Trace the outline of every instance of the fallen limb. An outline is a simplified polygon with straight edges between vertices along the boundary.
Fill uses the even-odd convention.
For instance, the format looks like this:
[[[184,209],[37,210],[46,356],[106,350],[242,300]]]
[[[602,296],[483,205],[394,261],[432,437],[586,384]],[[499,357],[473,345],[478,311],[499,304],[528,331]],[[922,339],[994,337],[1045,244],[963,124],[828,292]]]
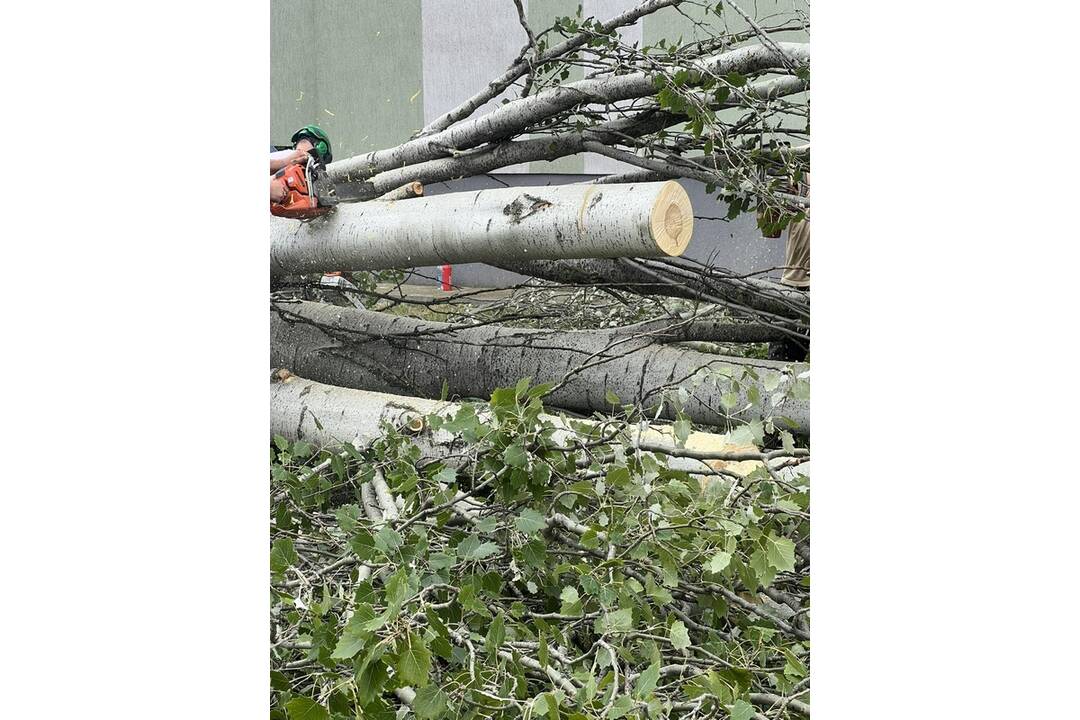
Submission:
[[[555,383],[545,401],[552,406],[587,413],[612,410],[610,396],[673,420],[677,417],[675,403],[685,394],[681,410],[696,423],[719,426],[756,419],[788,418],[796,432],[809,435],[809,401],[776,391],[792,385],[805,366],[713,355],[610,333],[588,332],[559,332],[495,326],[458,326],[302,301],[271,304],[271,365],[288,368],[303,377],[340,386],[438,398],[446,390],[455,397],[489,397],[496,388],[514,386],[521,378],[530,377],[534,384]]]
[[[334,270],[372,270],[448,264],[570,257],[653,257],[682,254],[693,233],[693,210],[686,192],[676,182],[666,182],[604,187],[571,185],[536,188],[506,188],[424,197],[403,202],[346,204],[321,218],[307,222],[271,217],[270,234],[271,275],[276,276]]]

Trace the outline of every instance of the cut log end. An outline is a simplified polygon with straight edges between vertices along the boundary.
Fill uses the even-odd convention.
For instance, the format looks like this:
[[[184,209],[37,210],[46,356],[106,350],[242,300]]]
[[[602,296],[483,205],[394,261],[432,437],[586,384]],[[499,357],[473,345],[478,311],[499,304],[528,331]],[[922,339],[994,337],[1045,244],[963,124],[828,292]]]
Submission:
[[[659,248],[669,256],[680,256],[689,244],[693,231],[693,208],[689,197],[685,190],[676,181],[669,181],[664,183],[658,194],[650,215],[650,225],[653,238]]]

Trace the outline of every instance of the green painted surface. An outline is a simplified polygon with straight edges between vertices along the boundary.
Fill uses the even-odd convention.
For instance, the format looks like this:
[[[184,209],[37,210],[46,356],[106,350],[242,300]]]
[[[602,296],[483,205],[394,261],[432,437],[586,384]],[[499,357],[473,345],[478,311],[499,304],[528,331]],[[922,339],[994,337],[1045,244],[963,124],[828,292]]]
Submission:
[[[391,2],[358,2],[354,0],[327,0],[318,3],[271,0],[271,141],[284,145],[296,128],[315,122],[330,134],[336,159],[397,145],[423,126],[421,16],[421,0],[395,0]]]
[[[580,0],[529,0],[528,6],[527,19],[534,34],[538,35],[551,26],[557,17],[575,16],[581,4]],[[563,173],[580,174],[584,172],[584,155],[579,154],[552,161],[537,161],[529,164],[529,171],[533,173]],[[545,36],[549,46],[561,42],[564,38],[557,33],[552,32]],[[574,67],[567,81],[582,79],[584,73],[580,67]]]

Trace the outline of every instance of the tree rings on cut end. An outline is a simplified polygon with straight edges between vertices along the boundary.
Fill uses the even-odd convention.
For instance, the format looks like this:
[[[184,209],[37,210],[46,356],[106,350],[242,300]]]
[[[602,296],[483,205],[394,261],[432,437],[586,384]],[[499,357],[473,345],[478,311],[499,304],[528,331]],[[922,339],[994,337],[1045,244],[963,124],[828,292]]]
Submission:
[[[679,183],[673,181],[668,181],[663,183],[654,203],[650,216],[650,226],[653,238],[659,248],[669,256],[680,256],[689,244],[693,230],[693,209],[689,196]]]

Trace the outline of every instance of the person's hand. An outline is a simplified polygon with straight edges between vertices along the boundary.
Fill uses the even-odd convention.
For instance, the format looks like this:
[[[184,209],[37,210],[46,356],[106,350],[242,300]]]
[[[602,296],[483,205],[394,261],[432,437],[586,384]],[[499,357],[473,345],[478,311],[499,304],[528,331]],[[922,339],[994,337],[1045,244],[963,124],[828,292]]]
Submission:
[[[275,177],[270,179],[270,198],[272,202],[279,203],[283,202],[288,196],[287,189],[283,180]]]
[[[309,156],[309,154],[306,150],[296,149],[290,157],[288,163],[291,164],[302,164],[306,163]]]

